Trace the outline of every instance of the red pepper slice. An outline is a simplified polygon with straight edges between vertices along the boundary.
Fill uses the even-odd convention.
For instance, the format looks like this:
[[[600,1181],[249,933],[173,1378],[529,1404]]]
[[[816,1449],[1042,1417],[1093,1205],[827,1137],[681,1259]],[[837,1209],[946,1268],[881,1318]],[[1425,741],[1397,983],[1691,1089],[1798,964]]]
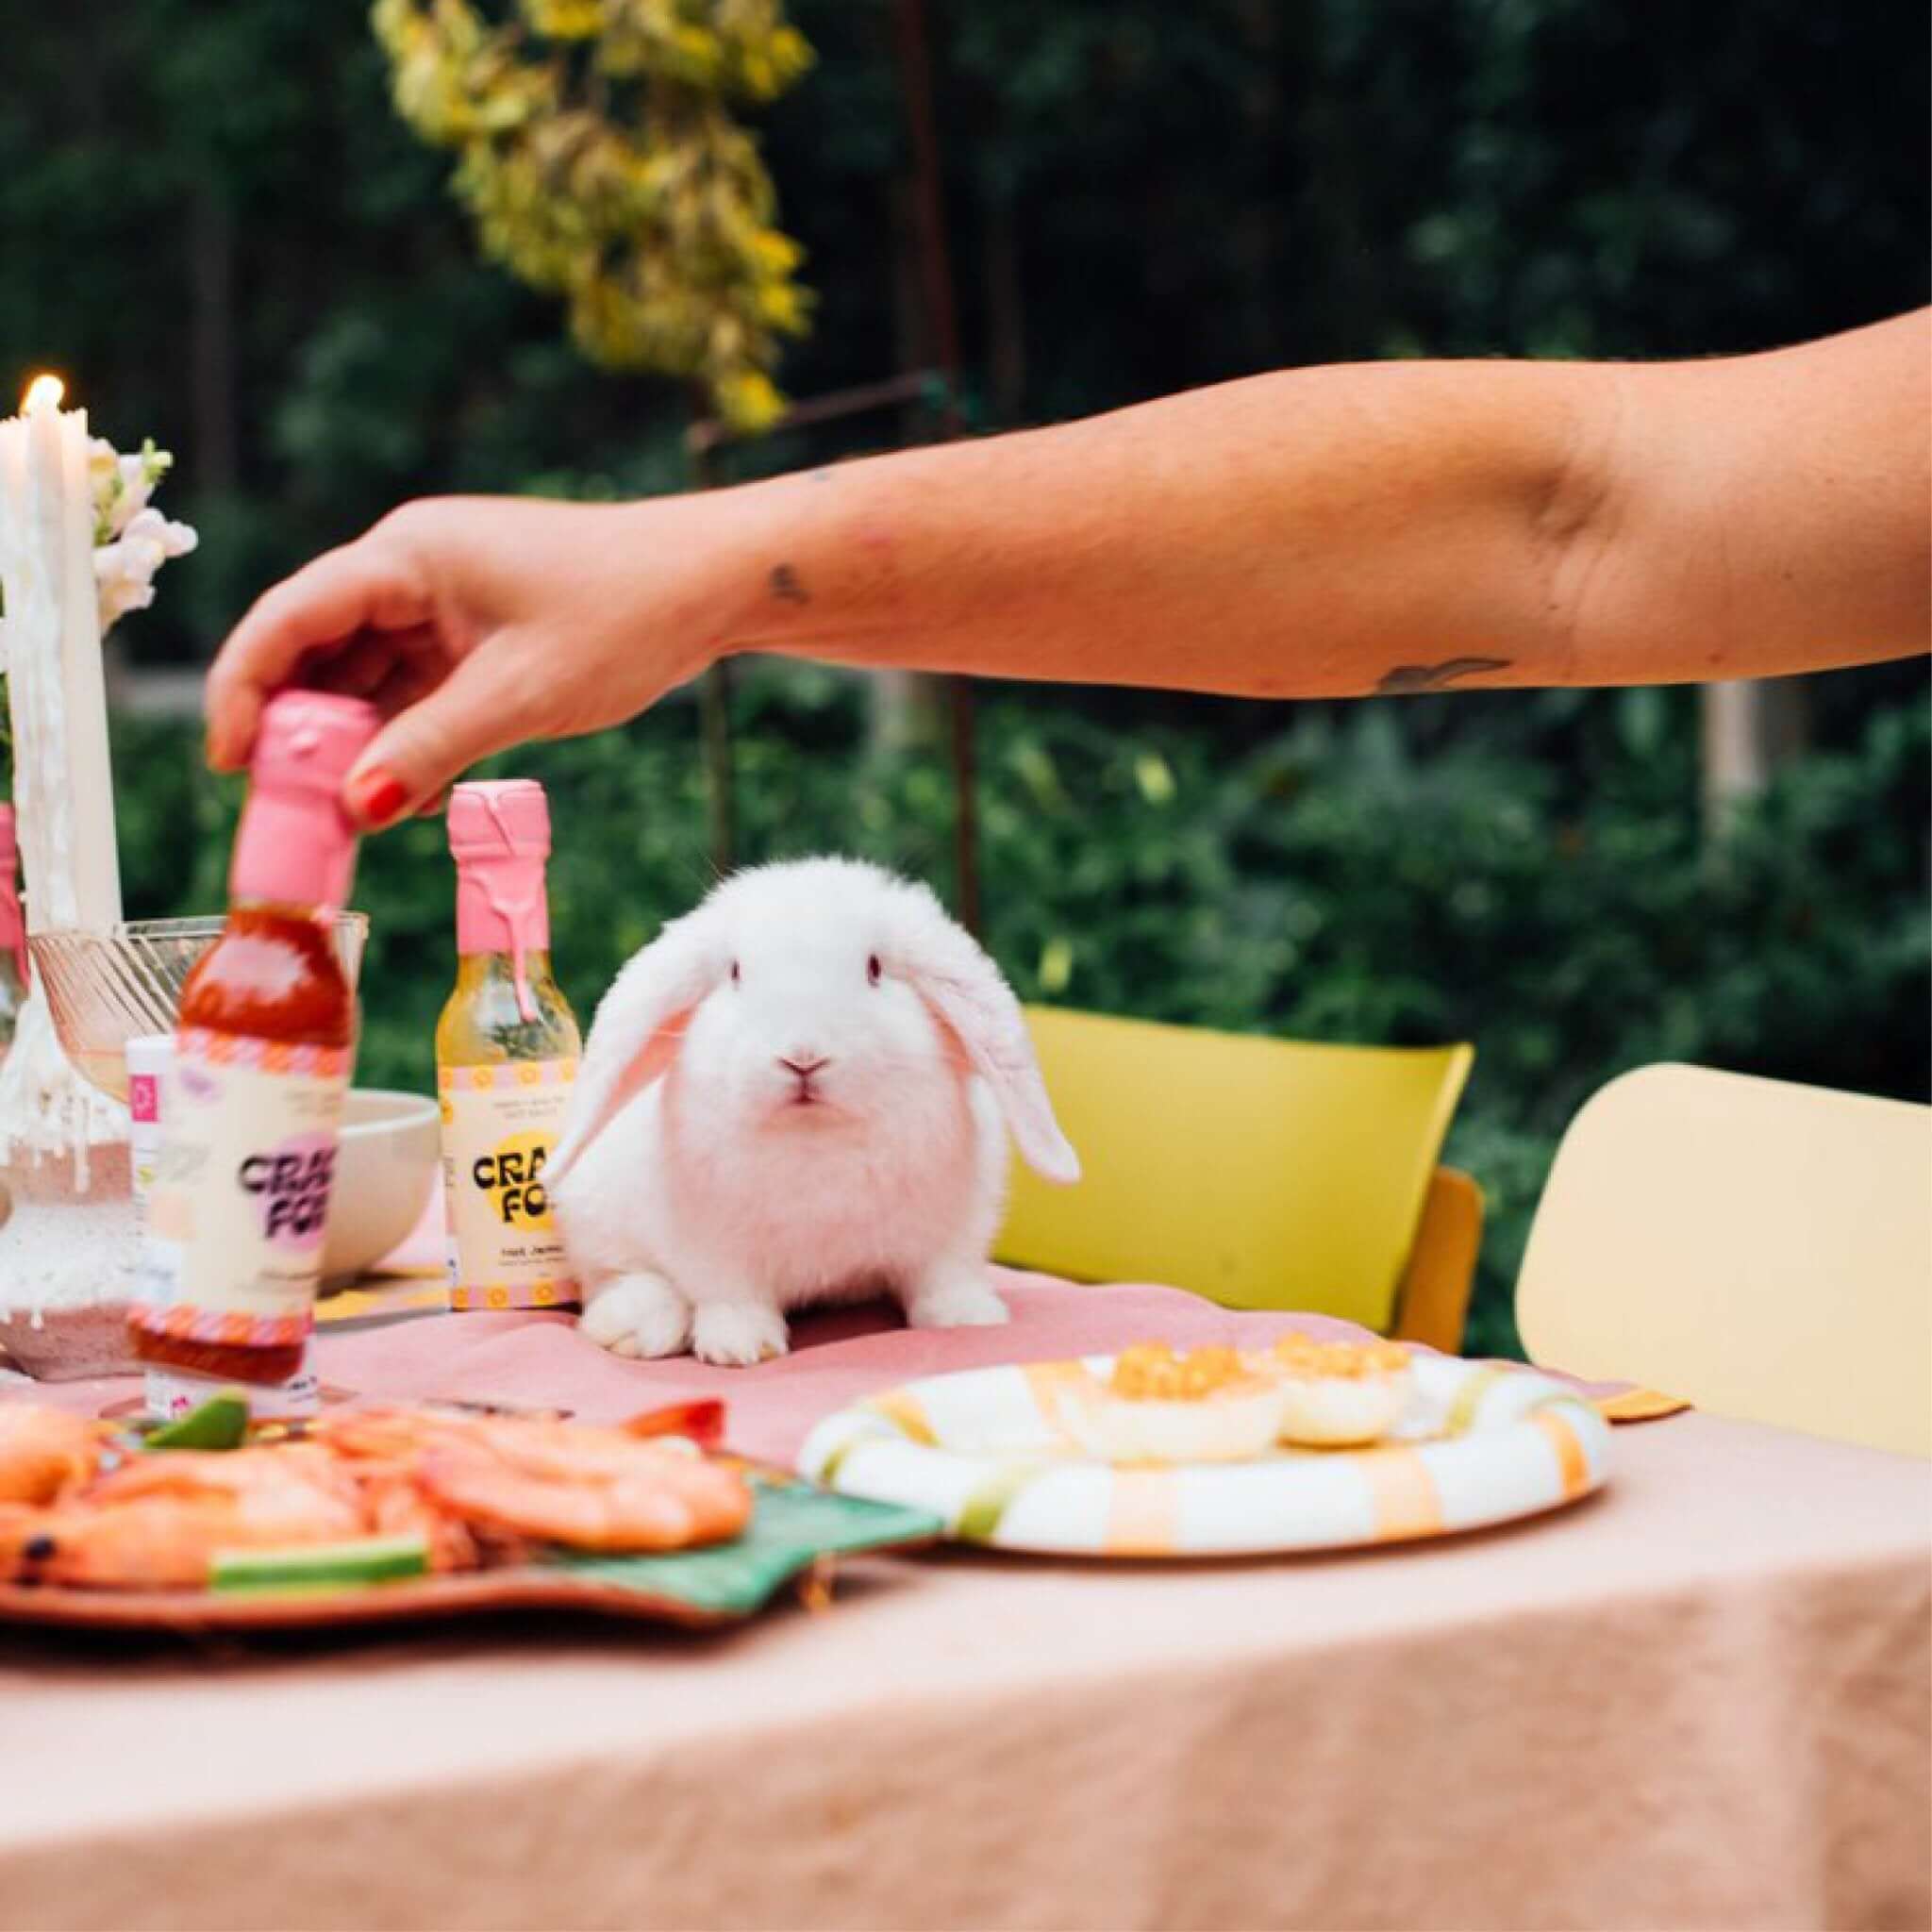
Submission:
[[[684,1436],[708,1450],[721,1446],[724,1438],[726,1404],[720,1398],[708,1398],[655,1408],[628,1419],[621,1425],[626,1434],[642,1438],[669,1435]]]

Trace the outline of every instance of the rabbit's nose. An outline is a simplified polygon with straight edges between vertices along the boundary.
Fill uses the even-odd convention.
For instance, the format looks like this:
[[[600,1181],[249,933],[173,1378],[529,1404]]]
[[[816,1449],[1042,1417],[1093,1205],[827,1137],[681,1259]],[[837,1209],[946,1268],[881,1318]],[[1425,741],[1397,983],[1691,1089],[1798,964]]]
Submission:
[[[828,1058],[815,1053],[808,1049],[794,1049],[791,1054],[778,1057],[778,1064],[802,1079],[810,1077],[830,1064]]]

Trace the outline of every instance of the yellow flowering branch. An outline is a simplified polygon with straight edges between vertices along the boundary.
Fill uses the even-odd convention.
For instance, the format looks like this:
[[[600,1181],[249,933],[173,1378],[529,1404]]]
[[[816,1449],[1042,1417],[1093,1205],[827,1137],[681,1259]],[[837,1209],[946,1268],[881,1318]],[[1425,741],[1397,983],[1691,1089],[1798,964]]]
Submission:
[[[786,408],[773,378],[785,338],[806,331],[811,297],[795,277],[803,251],[775,226],[776,196],[753,136],[731,117],[728,103],[772,101],[810,66],[811,48],[785,18],[780,0],[375,0],[372,24],[391,64],[393,97],[400,115],[424,140],[456,152],[453,191],[474,219],[483,251],[533,287],[565,298],[574,341],[598,365],[677,375],[700,385],[717,414],[742,434],[767,427]]]

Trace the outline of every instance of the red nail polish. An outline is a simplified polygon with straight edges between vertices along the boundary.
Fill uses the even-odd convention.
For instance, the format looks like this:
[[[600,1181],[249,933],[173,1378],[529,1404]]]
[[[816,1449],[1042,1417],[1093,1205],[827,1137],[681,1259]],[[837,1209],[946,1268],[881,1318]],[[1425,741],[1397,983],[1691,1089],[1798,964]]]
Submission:
[[[390,772],[377,768],[370,771],[356,782],[353,791],[353,803],[357,813],[366,826],[375,828],[386,825],[399,816],[408,797],[408,789],[398,777]]]

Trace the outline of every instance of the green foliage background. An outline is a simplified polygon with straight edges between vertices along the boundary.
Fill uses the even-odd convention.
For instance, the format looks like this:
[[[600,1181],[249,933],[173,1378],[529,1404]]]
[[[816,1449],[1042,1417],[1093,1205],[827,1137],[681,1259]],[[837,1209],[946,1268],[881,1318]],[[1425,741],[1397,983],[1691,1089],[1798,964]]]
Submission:
[[[1713,862],[1678,801],[1693,778],[1685,734],[1655,743],[1654,692],[1626,695],[1614,724],[1626,747],[1596,782],[1567,784],[1542,759],[1475,743],[1416,756],[1386,706],[1310,715],[1228,756],[1200,728],[1097,723],[1079,706],[1011,691],[982,712],[989,942],[1023,995],[1185,1022],[1332,1040],[1478,1042],[1477,1067],[1449,1153],[1481,1176],[1491,1210],[1471,1345],[1513,1347],[1509,1293],[1554,1140],[1591,1089],[1624,1067],[1674,1058],[1879,1091],[1916,1091],[1928,1053],[1924,800],[1929,733],[1922,707],[1876,710],[1853,747],[1793,767]],[[541,777],[559,805],[551,899],[558,974],[585,1015],[618,964],[708,883],[703,812],[687,717],[665,708],[618,733],[521,752],[497,767]],[[847,849],[947,883],[951,807],[944,778],[928,758],[869,757],[857,689],[837,673],[769,676],[745,692],[741,801],[750,858]],[[426,1089],[432,1027],[452,975],[453,882],[439,821],[421,821],[364,845],[356,897],[374,915],[359,1078]],[[134,913],[155,915],[218,904],[237,788],[203,774],[183,731],[122,722],[115,744],[132,836],[123,841]]]
[[[1927,22],[1910,0],[1834,8],[1801,0],[1609,7],[1582,0],[928,0],[971,412],[979,425],[1054,419],[1286,362],[1412,354],[1693,356],[1774,344],[1871,320],[1926,299]],[[569,346],[562,307],[477,259],[470,221],[445,191],[452,163],[398,121],[364,8],[300,0],[125,0],[109,9],[15,8],[0,108],[0,391],[51,362],[124,446],[149,433],[182,458],[170,495],[207,541],[126,640],[144,658],[198,659],[263,583],[413,493],[433,490],[674,486],[686,401],[668,385],[593,371]],[[908,320],[906,121],[894,76],[890,0],[791,0],[817,63],[756,125],[818,304],[813,330],[780,373],[797,397],[889,375],[919,342]],[[770,461],[824,460],[841,438],[782,442]],[[870,419],[843,441],[891,441],[899,425]]]
[[[1413,354],[1698,356],[1822,335],[1926,300],[1926,24],[1923,6],[1778,0],[1674,8],[1553,0],[929,0],[970,422],[977,428],[1059,418],[1283,363]],[[1476,1343],[1507,1341],[1508,1285],[1553,1140],[1584,1094],[1624,1066],[1669,1055],[1880,1091],[1923,1093],[1927,1068],[1925,671],[1914,665],[1807,681],[1813,745],[1719,853],[1699,839],[1694,697],[1688,691],[1479,695],[1274,708],[1124,692],[999,691],[985,701],[982,793],[989,938],[1023,992],[1131,1012],[1338,1040],[1474,1040],[1478,1064],[1452,1147],[1491,1194]],[[0,393],[51,363],[124,447],[150,433],[181,458],[167,499],[205,538],[122,640],[139,661],[198,662],[265,582],[411,494],[433,491],[648,491],[680,487],[685,399],[667,386],[590,371],[570,349],[559,307],[479,261],[439,156],[398,123],[361,9],[292,0],[133,0],[108,10],[17,8],[0,106]],[[908,150],[886,0],[793,0],[817,65],[758,125],[818,309],[780,381],[803,398],[923,361],[908,219]],[[620,958],[707,882],[694,715],[676,704],[620,734],[518,756],[558,797],[557,935],[565,984],[587,1008]],[[870,852],[949,885],[947,781],[932,760],[871,757],[856,689],[829,672],[758,675],[741,696],[740,808],[749,857],[826,845]],[[435,824],[371,842],[359,895],[376,916],[364,1077],[421,1084],[450,958],[451,880]],[[115,725],[130,911],[205,909],[218,903],[232,794],[201,774],[192,729],[120,719]],[[878,419],[761,446],[760,467],[823,461],[913,426]]]

